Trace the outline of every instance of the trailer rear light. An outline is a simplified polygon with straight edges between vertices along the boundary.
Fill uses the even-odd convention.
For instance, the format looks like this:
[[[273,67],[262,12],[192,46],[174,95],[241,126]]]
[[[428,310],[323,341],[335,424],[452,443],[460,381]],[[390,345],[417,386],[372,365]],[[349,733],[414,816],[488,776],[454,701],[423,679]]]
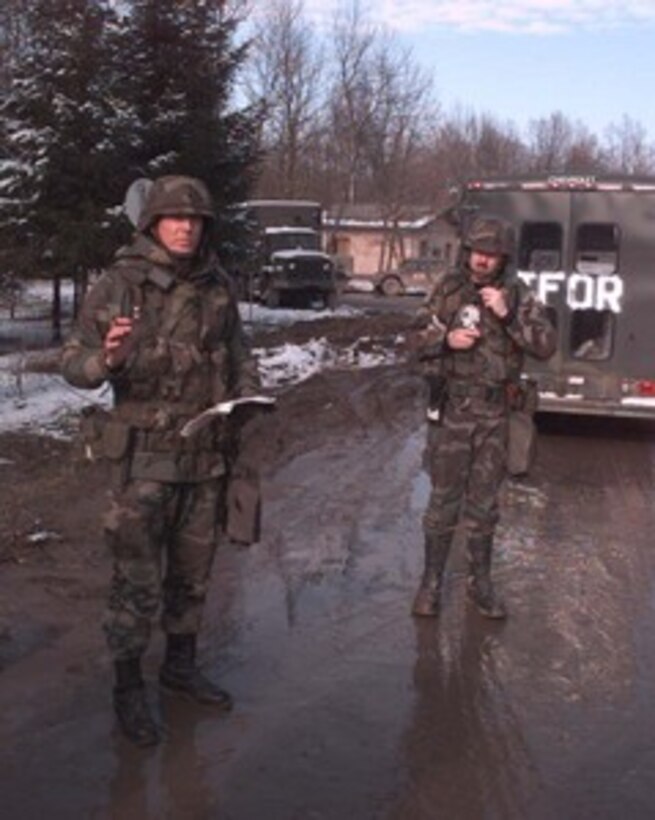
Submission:
[[[475,191],[480,190],[488,191],[505,190],[511,188],[511,184],[509,181],[487,180],[471,180],[466,185],[466,189]]]
[[[648,379],[638,380],[624,379],[622,383],[622,392],[625,397],[655,397],[655,380]]]

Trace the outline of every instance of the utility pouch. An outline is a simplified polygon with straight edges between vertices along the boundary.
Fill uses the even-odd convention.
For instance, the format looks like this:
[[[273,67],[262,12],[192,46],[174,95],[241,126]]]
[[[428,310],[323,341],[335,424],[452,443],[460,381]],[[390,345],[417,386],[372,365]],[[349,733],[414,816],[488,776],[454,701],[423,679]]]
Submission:
[[[103,456],[103,440],[104,430],[110,419],[110,413],[102,408],[95,405],[91,405],[83,407],[80,415],[79,432],[85,460],[94,461]]]
[[[111,461],[118,461],[126,457],[130,448],[132,427],[121,421],[109,420],[104,427],[102,437],[102,455]]]
[[[532,380],[522,380],[518,382],[513,382],[508,385],[508,404],[509,408],[508,431],[508,444],[507,467],[509,474],[513,476],[520,476],[528,473],[534,461],[536,453],[536,429],[534,418],[538,403],[538,390],[537,383]]]
[[[230,540],[241,545],[250,545],[259,541],[261,534],[261,499],[259,475],[257,470],[240,465],[234,468],[229,478],[227,490],[225,532]]]

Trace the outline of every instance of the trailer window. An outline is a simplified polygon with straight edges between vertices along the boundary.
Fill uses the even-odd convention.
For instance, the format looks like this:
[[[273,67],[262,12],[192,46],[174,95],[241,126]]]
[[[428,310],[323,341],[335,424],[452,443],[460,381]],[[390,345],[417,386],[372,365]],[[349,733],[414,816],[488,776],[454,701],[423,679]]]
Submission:
[[[571,311],[570,340],[570,348],[572,358],[598,361],[607,359],[611,356],[615,322],[615,314],[608,310],[600,311],[592,309],[585,309]]]
[[[556,271],[562,268],[562,253],[563,231],[562,226],[555,222],[534,222],[522,224],[518,255],[519,268],[523,270],[538,271]]]
[[[576,269],[582,273],[596,275],[610,275],[617,272],[620,235],[618,226],[611,223],[588,223],[579,225],[577,230],[576,253]]]

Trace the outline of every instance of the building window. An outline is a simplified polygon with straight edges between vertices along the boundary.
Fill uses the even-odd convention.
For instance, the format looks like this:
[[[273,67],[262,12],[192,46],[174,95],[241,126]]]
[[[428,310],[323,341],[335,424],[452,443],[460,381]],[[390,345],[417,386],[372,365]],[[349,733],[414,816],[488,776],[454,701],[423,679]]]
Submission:
[[[617,271],[620,239],[619,227],[611,223],[587,223],[578,225],[576,243],[575,268],[582,273],[596,275],[611,275]]]
[[[538,272],[543,271],[556,271],[562,269],[562,253],[563,233],[562,226],[555,222],[534,222],[522,224],[518,254],[519,269]]]

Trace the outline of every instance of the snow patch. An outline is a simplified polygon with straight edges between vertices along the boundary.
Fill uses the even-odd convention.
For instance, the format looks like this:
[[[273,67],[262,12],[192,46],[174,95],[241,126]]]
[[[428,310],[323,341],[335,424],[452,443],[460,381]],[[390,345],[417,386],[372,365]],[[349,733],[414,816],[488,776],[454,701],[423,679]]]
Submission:
[[[351,369],[376,367],[390,364],[397,360],[396,351],[367,344],[368,340],[362,338],[352,345],[341,349],[331,347],[325,338],[311,340],[302,346],[288,343],[281,346],[269,349],[260,348],[253,351],[258,358],[263,386],[269,389],[298,383],[323,370],[337,368]]]
[[[95,390],[83,391],[77,390],[66,383],[61,376],[43,373],[33,373],[12,369],[11,365],[16,356],[0,356],[0,432],[14,432],[21,431],[47,435],[58,438],[68,438],[77,423],[77,417],[82,407],[93,403],[110,408],[112,400],[111,389],[107,386]]]
[[[325,310],[269,308],[253,303],[241,302],[238,307],[242,321],[247,325],[270,326],[288,326],[299,322],[316,321],[321,319],[338,317],[353,318],[363,315],[363,311],[347,306],[340,306],[334,310],[324,309]]]
[[[23,352],[0,356],[0,432],[27,432],[69,440],[77,429],[80,411],[83,407],[94,404],[109,409],[113,401],[113,392],[108,384],[96,390],[78,390],[69,385],[59,374],[50,372],[31,372],[45,369],[53,369],[52,362],[57,360],[58,350],[52,349],[38,352]],[[288,343],[273,348],[261,347],[253,351],[259,361],[262,383],[266,389],[282,389],[298,383],[323,370],[333,368],[369,368],[393,363],[397,357],[396,349],[387,349],[369,338],[361,338],[353,344],[342,348],[332,347],[325,338],[315,338],[302,345]],[[362,316],[362,311],[346,306],[333,310],[299,310],[269,309],[260,305],[241,303],[238,308],[245,324],[276,327],[328,318]],[[37,302],[50,296],[50,282],[41,282],[30,285],[31,298]],[[27,332],[28,327],[46,329],[47,322],[6,322],[14,332]],[[0,464],[11,464],[6,460],[1,460]]]

